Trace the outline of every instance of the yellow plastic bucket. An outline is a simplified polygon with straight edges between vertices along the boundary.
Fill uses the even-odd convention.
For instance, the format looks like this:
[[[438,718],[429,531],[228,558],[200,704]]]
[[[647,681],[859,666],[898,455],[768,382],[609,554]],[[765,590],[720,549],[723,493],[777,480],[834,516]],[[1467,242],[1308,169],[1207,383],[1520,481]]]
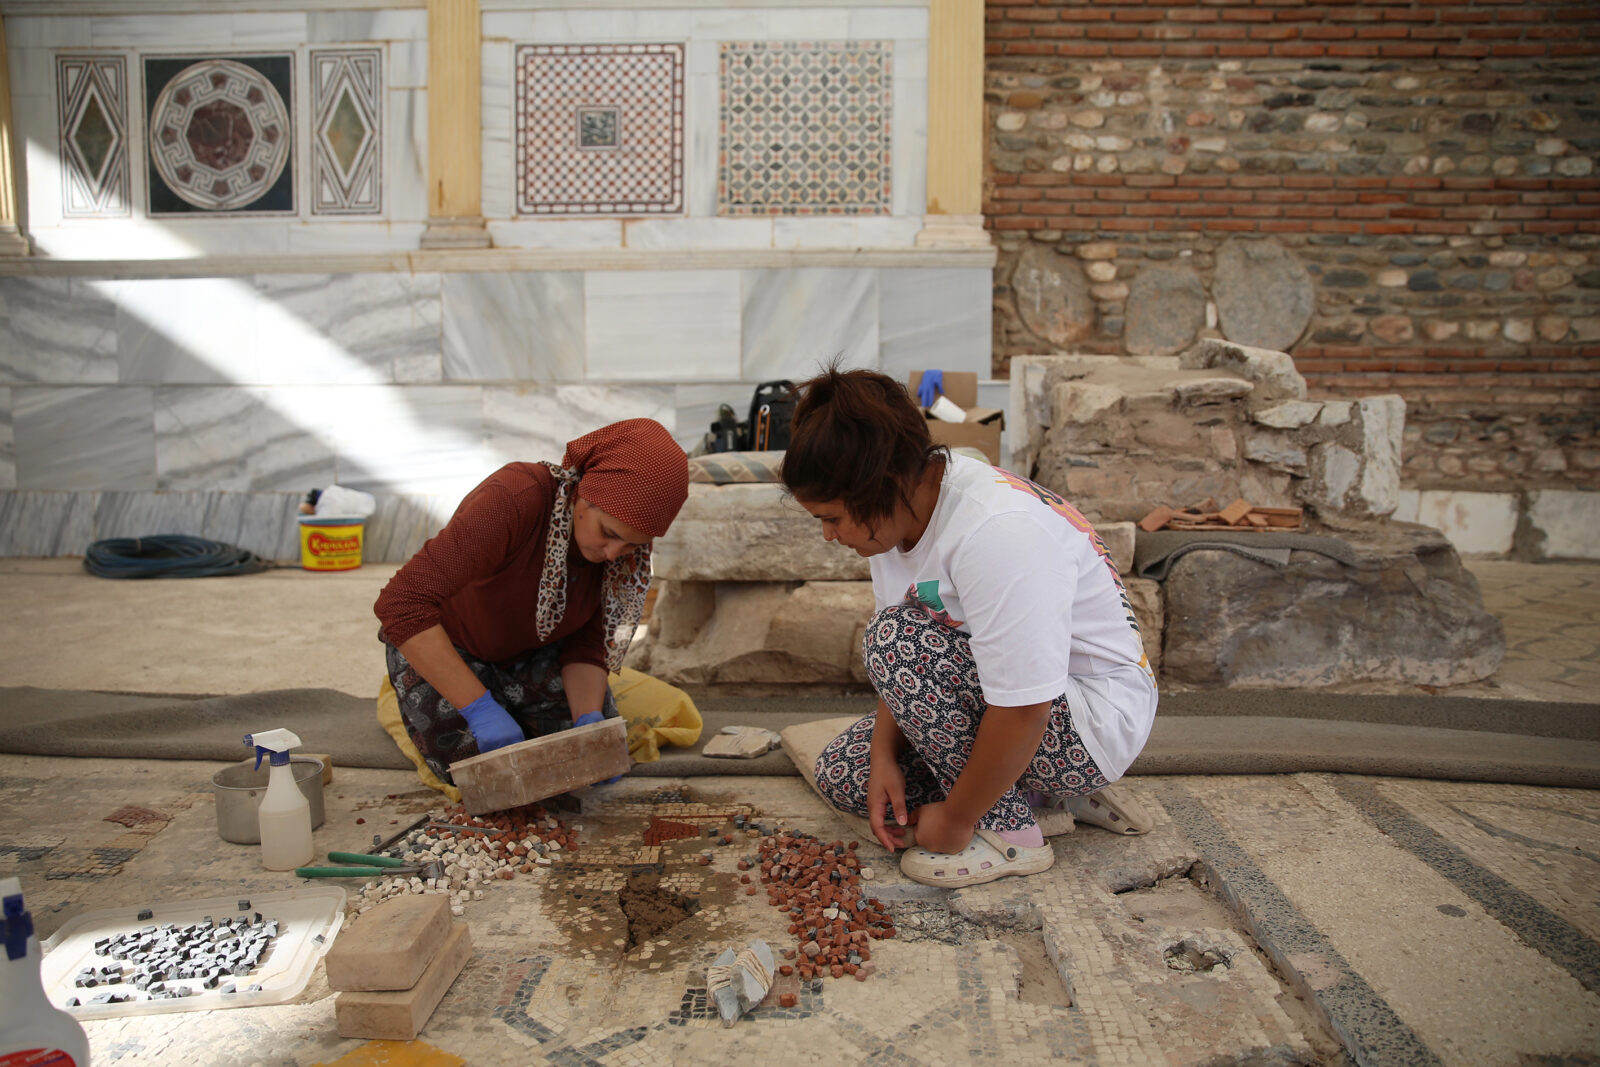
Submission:
[[[364,519],[305,516],[299,519],[302,569],[318,571],[340,571],[354,569],[361,567],[364,529]]]

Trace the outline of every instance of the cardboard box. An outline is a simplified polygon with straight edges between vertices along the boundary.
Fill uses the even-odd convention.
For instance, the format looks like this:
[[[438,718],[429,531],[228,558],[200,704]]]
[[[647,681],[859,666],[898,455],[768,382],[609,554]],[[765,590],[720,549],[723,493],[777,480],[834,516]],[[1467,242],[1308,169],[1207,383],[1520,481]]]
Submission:
[[[1003,410],[977,407],[978,393],[977,389],[978,377],[975,372],[947,372],[943,374],[943,394],[952,402],[966,411],[966,420],[961,423],[952,423],[936,418],[923,409],[934,442],[952,447],[972,447],[982,451],[991,464],[1001,463],[1000,440],[1004,422]],[[908,388],[912,398],[916,398],[922,375],[922,371],[911,371],[908,380]]]

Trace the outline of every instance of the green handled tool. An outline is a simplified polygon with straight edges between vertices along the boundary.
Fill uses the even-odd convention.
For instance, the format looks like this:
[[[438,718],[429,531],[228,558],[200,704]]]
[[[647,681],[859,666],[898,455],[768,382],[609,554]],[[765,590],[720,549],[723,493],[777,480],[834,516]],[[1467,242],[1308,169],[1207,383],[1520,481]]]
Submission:
[[[395,876],[408,875],[418,875],[424,878],[437,877],[442,865],[436,861],[425,864],[419,864],[384,855],[375,855],[340,852],[329,852],[329,860],[341,866],[313,867],[296,868],[295,872],[298,876],[306,878]]]

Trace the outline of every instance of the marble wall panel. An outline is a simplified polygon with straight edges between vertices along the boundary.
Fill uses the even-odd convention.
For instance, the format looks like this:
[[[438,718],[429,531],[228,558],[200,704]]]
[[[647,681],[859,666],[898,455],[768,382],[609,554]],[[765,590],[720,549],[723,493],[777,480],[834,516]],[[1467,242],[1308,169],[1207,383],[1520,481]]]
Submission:
[[[18,487],[25,489],[76,490],[121,489],[154,489],[156,480],[153,391],[144,387],[32,387],[13,391],[13,423]]]
[[[586,299],[587,377],[592,380],[665,381],[731,379],[739,378],[740,280],[738,271],[707,270],[703,271],[598,271],[588,274]]]
[[[308,39],[309,12],[300,11],[271,11],[267,12],[237,12],[233,14],[230,41],[231,46],[237,48],[291,47],[299,46]]]
[[[689,40],[685,53],[685,124],[686,146],[685,171],[685,212],[692,217],[716,216],[720,93],[719,84],[720,52],[714,40]]]
[[[621,247],[623,219],[569,220],[544,219],[538,220],[500,220],[490,218],[487,227],[496,247],[538,248],[576,250],[587,249],[612,249]]]
[[[136,48],[141,50],[212,49],[231,43],[234,24],[232,14],[183,14],[157,15],[152,14],[97,16],[90,19],[90,44],[98,48]]]
[[[35,276],[0,276],[0,382],[11,384],[86,384],[118,381],[118,343],[116,307],[93,282],[85,279]]]
[[[308,131],[310,171],[308,197],[313,215],[338,216],[379,215],[383,211],[385,140],[383,109],[386,99],[382,48],[368,47],[309,51],[308,55],[311,123]]]
[[[932,369],[970,371],[982,378],[990,377],[992,275],[987,270],[971,268],[934,269],[886,268],[879,273],[880,356],[882,372],[902,381],[910,370]]]
[[[94,540],[94,514],[99,494],[94,492],[0,491],[0,557],[51,557],[81,555]]]
[[[290,227],[287,234],[289,254],[300,256],[338,255],[342,254],[408,252],[417,250],[427,223],[359,222],[331,222],[321,221],[316,224]]]
[[[547,271],[543,272],[462,272],[445,275],[442,282],[442,332],[444,377],[452,381],[581,380],[584,373],[584,273]]]
[[[495,466],[514,461],[561,461],[567,442],[610,423],[631,418],[652,418],[672,430],[676,419],[674,392],[670,386],[557,385],[485,388],[485,420],[488,452]]]
[[[296,392],[234,387],[162,387],[155,391],[157,486],[163,490],[280,491],[300,493],[336,482],[337,466],[332,447],[302,425],[292,403]]]
[[[892,170],[890,212],[898,216],[922,216],[926,209],[928,94],[927,63],[927,40],[902,40],[894,41],[893,123],[890,131]]]
[[[627,248],[648,250],[697,249],[766,249],[773,246],[773,220],[769,218],[718,218],[697,217],[664,219],[631,219],[624,222],[625,241]]]
[[[425,222],[428,216],[426,168],[427,146],[427,92],[423,89],[391,89],[388,95],[390,134],[386,148],[386,194],[390,223],[406,220]],[[419,247],[414,241],[411,247]]]
[[[837,355],[846,367],[878,367],[879,333],[877,271],[869,269],[807,268],[790,270],[758,269],[743,271],[741,378],[756,381],[808,378]]]
[[[443,495],[456,501],[492,469],[483,444],[483,389],[477,386],[412,385],[401,388],[378,386],[341,386],[297,389],[285,404],[301,418],[301,426],[329,445],[337,456],[337,483],[371,493],[382,491]]]
[[[215,491],[182,492],[100,492],[94,511],[94,540],[176,534],[205,538],[245,549],[267,559],[282,562],[299,562],[298,505],[304,494],[288,493],[239,493]]]
[[[686,452],[691,452],[701,444],[712,423],[718,419],[719,408],[723,404],[731,405],[739,420],[747,419],[751,398],[757,383],[729,382],[704,384],[681,384],[675,387],[675,438]]]
[[[486,31],[481,51],[482,78],[481,93],[481,210],[487,220],[516,218],[516,132],[513,112],[515,92],[515,46],[509,41],[490,39]],[[484,15],[486,23],[497,13],[489,12]]]
[[[12,405],[12,389],[0,386],[0,489],[16,489],[16,478]]]
[[[261,381],[257,367],[257,300],[247,278],[150,278],[146,279],[112,279],[93,283],[116,309],[116,350],[121,382],[148,384],[219,384]]]
[[[376,511],[368,518],[364,535],[363,562],[404,562],[417,552],[427,540],[443,527],[453,510],[455,502],[422,495],[378,494]]]
[[[306,41],[315,44],[332,44],[375,41],[424,41],[427,35],[427,15],[425,9],[320,10],[307,12]]]
[[[246,380],[271,384],[405,382],[431,382],[442,378],[440,339],[440,276],[436,273],[408,274],[396,272],[340,275],[256,275],[253,285],[261,300],[256,309],[257,376]]]

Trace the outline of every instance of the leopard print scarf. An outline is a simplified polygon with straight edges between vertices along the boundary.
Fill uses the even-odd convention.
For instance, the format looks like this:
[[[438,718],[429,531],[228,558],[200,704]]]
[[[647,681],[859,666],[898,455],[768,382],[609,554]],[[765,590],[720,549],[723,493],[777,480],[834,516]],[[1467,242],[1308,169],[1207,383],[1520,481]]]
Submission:
[[[547,461],[542,464],[549,469],[555,481],[556,492],[549,525],[544,564],[539,583],[536,613],[537,634],[541,641],[546,641],[564,616],[567,604],[568,556],[572,534],[573,511],[580,471]],[[651,546],[643,545],[604,565],[602,584],[602,610],[608,671],[614,673],[619,670],[641,617],[651,577]]]

